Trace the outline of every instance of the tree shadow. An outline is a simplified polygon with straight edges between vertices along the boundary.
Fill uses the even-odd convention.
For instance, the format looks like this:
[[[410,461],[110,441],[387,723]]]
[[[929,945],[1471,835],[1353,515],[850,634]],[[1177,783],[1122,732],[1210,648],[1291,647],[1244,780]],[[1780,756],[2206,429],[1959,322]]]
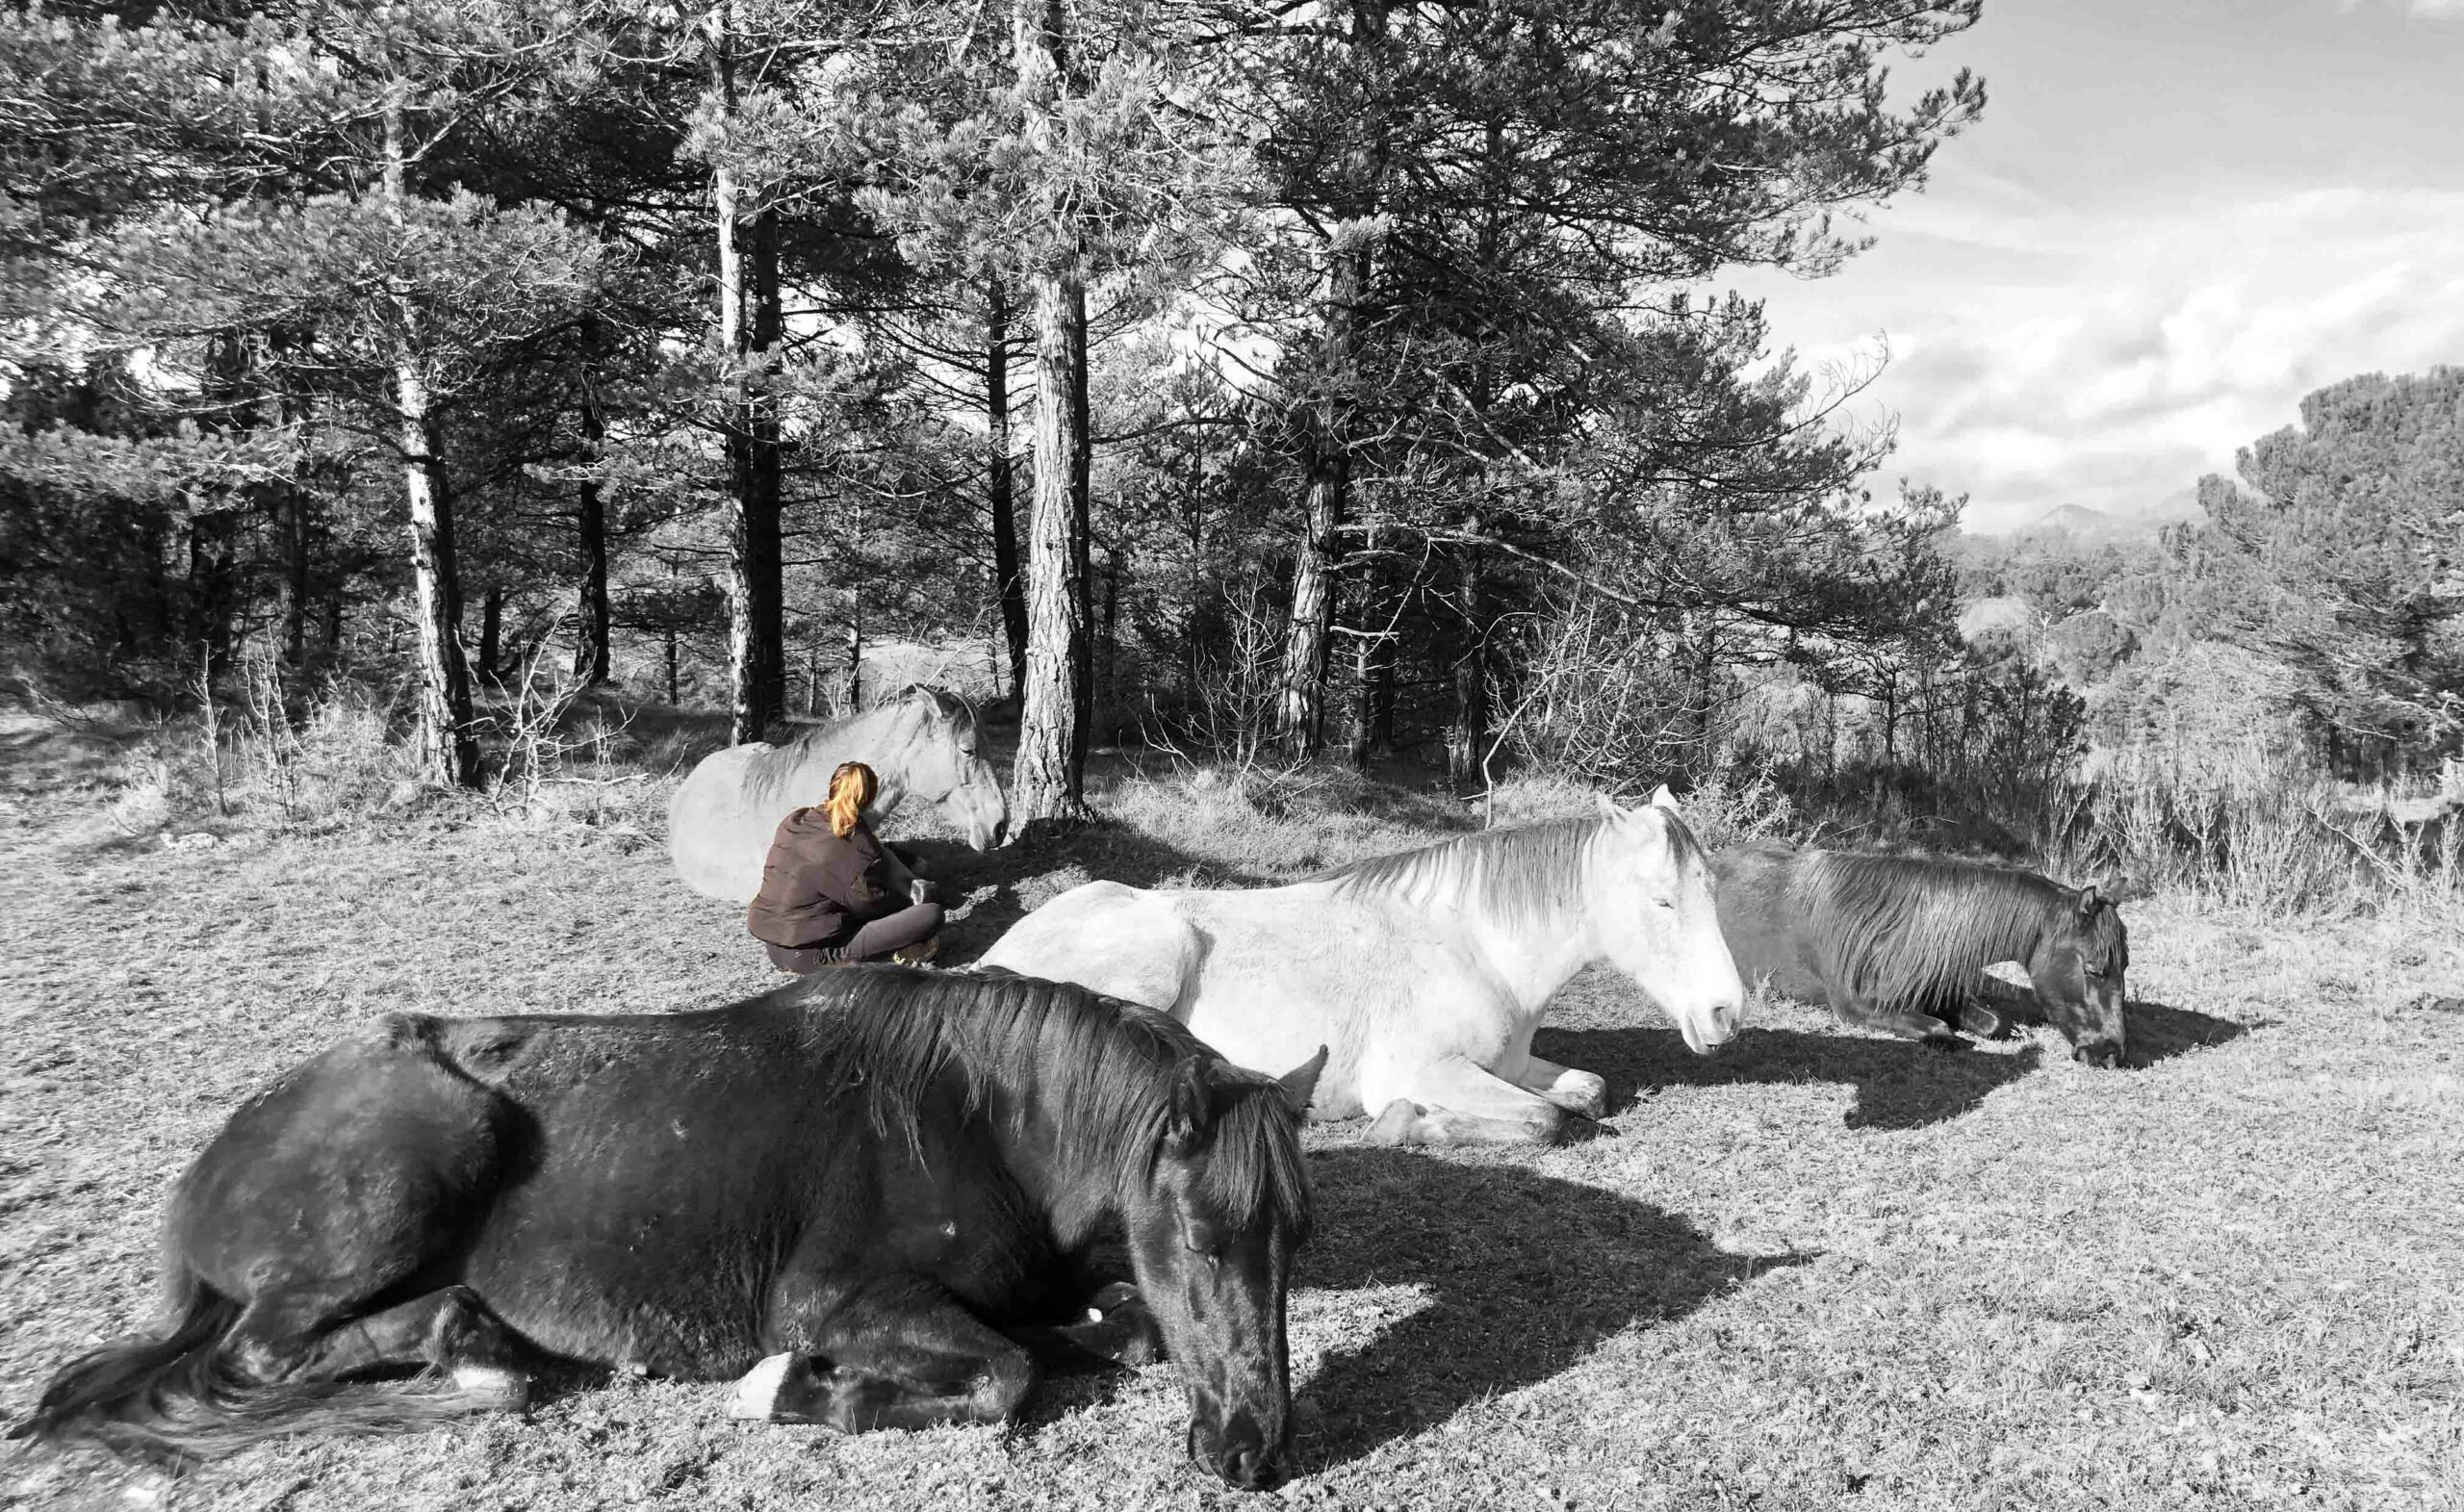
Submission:
[[[1423,1287],[1426,1304],[1359,1343],[1329,1352],[1294,1391],[1305,1404],[1296,1448],[1302,1474],[1315,1474],[1442,1422],[1465,1405],[1546,1380],[1580,1363],[1596,1346],[1628,1328],[1682,1317],[1767,1270],[1810,1263],[1816,1254],[1753,1255],[1723,1250],[1686,1219],[1653,1205],[1516,1166],[1461,1164],[1430,1152],[1359,1146],[1314,1151],[1311,1170],[1325,1221],[1297,1261],[1296,1288],[1337,1293],[1374,1287]]]
[[[1845,1119],[1849,1127],[1910,1131],[1955,1118],[1977,1108],[1992,1091],[2037,1070],[2043,1052],[2034,1043],[2007,1053],[1934,1050],[1912,1041],[1882,1037],[1818,1034],[1781,1028],[1750,1028],[1714,1057],[1696,1057],[1674,1030],[1638,1027],[1541,1030],[1534,1039],[1534,1052],[1555,1063],[1602,1075],[1612,1085],[1612,1116],[1661,1087],[1791,1084],[1824,1080],[1852,1086],[1858,1095]]]
[[[978,854],[955,839],[899,838],[893,842],[923,874],[938,883],[950,914],[940,936],[943,964],[963,964],[982,955],[1024,915],[1067,888],[1098,878],[1138,887],[1173,886],[1252,887],[1270,884],[1270,879],[1182,850],[1123,825],[1100,819],[1065,828],[1045,828],[1010,844]]]

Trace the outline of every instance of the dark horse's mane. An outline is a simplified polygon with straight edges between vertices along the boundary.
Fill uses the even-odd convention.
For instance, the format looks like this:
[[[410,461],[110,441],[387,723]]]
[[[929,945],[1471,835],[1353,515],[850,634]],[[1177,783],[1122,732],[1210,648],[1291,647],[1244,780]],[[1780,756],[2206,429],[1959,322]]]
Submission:
[[[1946,858],[1863,855],[1824,851],[1813,853],[1798,881],[1810,928],[1857,988],[1883,1002],[1932,1003],[1963,992],[1987,965],[2023,957],[2044,932],[2062,925],[2076,904],[2077,893],[2040,875],[2018,868]],[[2124,947],[2119,916],[2110,902],[2101,901],[2082,928],[2084,955],[2114,969]]]
[[[1409,899],[1447,891],[1477,904],[1497,916],[1521,923],[1536,923],[1550,913],[1580,906],[1584,879],[1583,864],[1604,823],[1600,817],[1583,817],[1472,833],[1407,851],[1357,860],[1318,873],[1308,881],[1329,883],[1343,892]],[[1675,811],[1659,809],[1678,860],[1704,857],[1701,845]]]
[[[1214,1135],[1202,1177],[1202,1195],[1232,1223],[1245,1227],[1278,1213],[1304,1231],[1312,1217],[1310,1187],[1296,1136],[1280,1108],[1281,1089],[1270,1078],[1232,1066],[1174,1018],[1080,987],[1002,971],[940,974],[881,965],[827,970],[771,996],[833,1011],[812,1016],[813,1030],[862,1065],[877,1112],[912,1128],[931,1088],[945,1075],[957,1077],[971,1115],[1001,1104],[1015,1120],[1031,1098],[1048,1106],[1058,1160],[1070,1168],[1150,1179],[1166,1135],[1174,1075],[1193,1057],[1210,1061]],[[1053,1215],[1065,1242],[1076,1240],[1098,1214],[1091,1202],[1086,1210]]]

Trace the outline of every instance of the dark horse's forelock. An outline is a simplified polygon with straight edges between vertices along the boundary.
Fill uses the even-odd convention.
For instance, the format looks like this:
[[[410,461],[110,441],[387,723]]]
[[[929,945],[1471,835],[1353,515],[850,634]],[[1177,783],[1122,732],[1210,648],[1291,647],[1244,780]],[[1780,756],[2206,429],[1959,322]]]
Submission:
[[[2014,868],[1944,859],[1845,855],[1821,851],[1799,874],[1797,902],[1856,989],[1879,1001],[1926,1005],[1956,1000],[1988,965],[2021,957],[2051,922],[2073,906],[2073,893],[2045,878]],[[2083,928],[2091,962],[2108,973],[2127,964],[2119,912],[2101,899]]]
[[[1283,1094],[1272,1079],[1231,1066],[1173,1018],[1070,985],[1001,972],[952,974],[859,965],[819,974],[780,994],[836,1011],[812,1017],[813,1032],[838,1038],[837,1048],[861,1064],[879,1115],[911,1127],[935,1081],[955,1076],[972,1113],[1002,1103],[1014,1117],[1039,1103],[1061,1142],[1053,1153],[1066,1166],[1086,1171],[1115,1169],[1141,1182],[1150,1179],[1163,1149],[1174,1072],[1193,1056],[1212,1062],[1214,1133],[1200,1195],[1228,1221],[1243,1228],[1277,1216],[1301,1233],[1310,1225],[1312,1195],[1296,1130],[1274,1101]],[[1065,1243],[1082,1237],[1075,1229],[1097,1215],[1064,1212],[1054,1215]],[[1004,1089],[1032,1094],[998,1099]]]

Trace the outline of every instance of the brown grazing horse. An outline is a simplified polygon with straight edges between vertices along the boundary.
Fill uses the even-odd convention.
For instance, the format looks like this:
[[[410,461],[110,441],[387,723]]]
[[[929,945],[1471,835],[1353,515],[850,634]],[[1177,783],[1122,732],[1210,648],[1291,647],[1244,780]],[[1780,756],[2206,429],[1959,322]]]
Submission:
[[[2118,883],[2075,890],[2025,870],[1960,860],[1831,852],[1759,840],[1715,856],[1719,920],[1741,975],[1858,1023],[1944,1047],[1958,1043],[1956,1029],[1989,1037],[2001,1032],[2000,1016],[1975,1001],[1985,967],[2007,961],[2023,963],[2046,1015],[2073,1045],[2075,1060],[2104,1067],[2121,1064],[2126,1047],[2124,1009],[2129,942],[2116,904],[2128,896]]]
[[[840,969],[727,1009],[660,1016],[390,1017],[297,1066],[244,1104],[175,1186],[166,1226],[167,1321],[159,1332],[104,1345],[60,1371],[18,1437],[81,1437],[179,1462],[279,1434],[405,1429],[526,1400],[525,1360],[537,1354],[689,1378],[740,1377],[734,1415],[856,1430],[1004,1420],[1019,1408],[1038,1373],[1024,1340],[1130,1358],[1166,1345],[1192,1398],[1189,1452],[1230,1483],[1256,1488],[1282,1474],[1290,1428],[1285,1307],[1290,1266],[1312,1217],[1298,1128],[1322,1059],[1281,1080],[1230,1066],[1172,1020],[1069,987],[1017,977],[935,974],[886,966]],[[1098,1250],[1124,1247],[1137,1300],[1098,1265]],[[1087,1332],[1091,1297],[1116,1308],[1110,1332]],[[408,1382],[365,1377],[425,1369]]]

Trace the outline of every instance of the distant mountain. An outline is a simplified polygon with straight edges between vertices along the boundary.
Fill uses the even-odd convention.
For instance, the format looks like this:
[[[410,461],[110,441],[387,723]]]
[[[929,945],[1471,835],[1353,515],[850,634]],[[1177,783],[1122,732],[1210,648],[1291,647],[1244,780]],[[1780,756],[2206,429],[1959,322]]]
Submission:
[[[2014,536],[2064,533],[2087,543],[2143,539],[2155,536],[2166,525],[2203,519],[2194,488],[2166,498],[2148,509],[2125,517],[2077,504],[2066,504],[2051,510],[2032,524],[2006,532]]]

